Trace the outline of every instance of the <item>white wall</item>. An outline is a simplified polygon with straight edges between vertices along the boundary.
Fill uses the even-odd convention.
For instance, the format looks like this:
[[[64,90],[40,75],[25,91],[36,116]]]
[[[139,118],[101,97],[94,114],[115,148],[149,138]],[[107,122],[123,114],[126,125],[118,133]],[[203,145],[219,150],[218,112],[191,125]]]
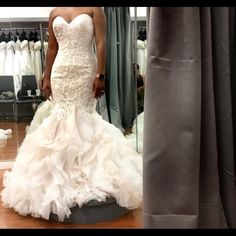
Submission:
[[[53,7],[0,7],[0,21],[3,21],[8,22],[10,19],[16,21],[47,21],[50,12]],[[146,16],[146,7],[137,7],[137,14],[138,18],[145,18]],[[132,19],[134,16],[134,7],[130,7],[130,12]]]
[[[47,21],[50,12],[53,7],[0,7],[0,21],[9,21],[9,19],[16,21]]]
[[[137,7],[137,17],[141,17],[145,18],[146,16],[146,7]],[[130,13],[131,17],[134,17],[134,7],[130,7]]]

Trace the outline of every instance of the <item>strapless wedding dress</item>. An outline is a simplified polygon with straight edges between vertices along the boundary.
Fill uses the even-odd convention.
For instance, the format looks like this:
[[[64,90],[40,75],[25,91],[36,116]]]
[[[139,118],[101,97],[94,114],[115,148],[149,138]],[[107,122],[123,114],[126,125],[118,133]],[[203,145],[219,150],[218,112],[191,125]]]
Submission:
[[[19,39],[15,42],[14,47],[14,52],[15,50],[14,57],[14,85],[15,93],[17,96],[17,93],[21,87],[21,83],[22,79],[21,74],[21,43]]]
[[[37,83],[38,87],[40,87],[39,84],[42,78],[42,68],[41,55],[41,51],[40,51],[42,47],[42,44],[40,40],[36,41],[38,42],[35,42],[34,46],[35,56],[34,63],[34,67],[36,78]]]
[[[13,62],[14,58],[14,41],[12,40],[8,42],[7,41],[6,48],[6,54],[5,75],[13,75],[14,73],[14,66]]]
[[[146,74],[146,69],[147,53],[147,40],[143,41],[141,40],[137,40],[137,63],[139,66],[139,71],[140,75],[145,76]]]
[[[5,70],[6,54],[6,42],[2,41],[1,43],[0,41],[0,75],[5,75]]]
[[[22,75],[33,75],[34,73],[33,67],[32,66],[31,58],[29,48],[29,44],[28,40],[23,40],[21,43],[21,71]]]
[[[114,197],[119,205],[131,209],[138,208],[142,201],[142,158],[129,143],[118,128],[104,120],[96,111],[96,101],[93,96],[93,83],[96,73],[97,61],[93,50],[94,28],[92,17],[86,14],[81,14],[68,24],[64,18],[57,16],[53,22],[53,29],[59,45],[59,49],[52,68],[51,76],[52,102],[46,101],[37,111],[25,138],[19,150],[12,170],[5,172],[3,182],[4,188],[1,194],[1,198],[5,207],[12,208],[20,214],[25,215],[29,214],[33,216],[48,219],[51,212],[58,215],[59,220],[63,220],[71,214],[70,208],[77,205],[81,207],[90,200],[105,201],[107,197]]]

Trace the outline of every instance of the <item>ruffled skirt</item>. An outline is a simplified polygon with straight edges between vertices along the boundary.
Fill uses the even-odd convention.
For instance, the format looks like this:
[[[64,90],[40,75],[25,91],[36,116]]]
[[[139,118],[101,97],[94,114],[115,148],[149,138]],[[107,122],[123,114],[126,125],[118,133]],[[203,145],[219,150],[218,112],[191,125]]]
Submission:
[[[71,214],[70,208],[78,205],[81,207],[91,200],[105,201],[107,197],[114,197],[119,205],[131,209],[137,208],[141,205],[142,197],[142,158],[129,143],[123,135],[123,133],[113,125],[107,122],[95,111],[91,113],[82,111],[75,105],[71,107],[69,112],[64,112],[58,104],[54,105],[48,101],[39,107],[37,111],[25,138],[19,150],[12,171],[5,171],[3,182],[4,188],[1,194],[4,207],[12,208],[20,214],[25,215],[29,214],[33,216],[48,219],[51,212],[58,215],[60,221],[62,221]]]

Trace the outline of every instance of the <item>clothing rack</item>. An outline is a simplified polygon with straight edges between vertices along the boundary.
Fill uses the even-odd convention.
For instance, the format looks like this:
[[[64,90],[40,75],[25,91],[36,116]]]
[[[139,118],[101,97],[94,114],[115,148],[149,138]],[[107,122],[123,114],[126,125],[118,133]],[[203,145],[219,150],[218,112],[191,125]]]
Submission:
[[[43,29],[41,30],[46,30],[49,28],[40,28],[39,26],[37,27],[18,27],[4,28],[6,27],[0,28],[0,30],[5,30],[9,31],[16,30],[36,30],[34,29],[38,30]]]

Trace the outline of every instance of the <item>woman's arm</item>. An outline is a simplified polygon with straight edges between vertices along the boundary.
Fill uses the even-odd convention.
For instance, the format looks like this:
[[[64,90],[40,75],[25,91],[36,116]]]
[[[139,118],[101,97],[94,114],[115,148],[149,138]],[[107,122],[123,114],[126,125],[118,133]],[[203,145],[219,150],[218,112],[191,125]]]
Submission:
[[[102,8],[100,7],[95,7],[93,11],[93,18],[95,30],[95,34],[96,48],[98,61],[97,70],[97,74],[104,74],[105,72],[106,53],[106,19],[105,14]]]
[[[97,53],[97,75],[94,81],[94,85],[93,90],[95,98],[99,98],[100,97],[104,94],[105,86],[105,81],[101,81],[98,77],[99,74],[105,74],[106,58],[106,19],[105,14],[102,8],[100,7],[94,7],[92,11],[93,16],[93,20],[95,32],[96,51]]]
[[[49,17],[48,28],[49,37],[48,42],[48,47],[46,56],[46,60],[44,73],[43,84],[43,91],[46,98],[48,99],[51,94],[51,90],[50,81],[52,65],[53,65],[54,61],[58,51],[58,46],[57,41],[54,34],[53,29],[53,21],[55,17],[55,9],[53,9],[50,13]]]

